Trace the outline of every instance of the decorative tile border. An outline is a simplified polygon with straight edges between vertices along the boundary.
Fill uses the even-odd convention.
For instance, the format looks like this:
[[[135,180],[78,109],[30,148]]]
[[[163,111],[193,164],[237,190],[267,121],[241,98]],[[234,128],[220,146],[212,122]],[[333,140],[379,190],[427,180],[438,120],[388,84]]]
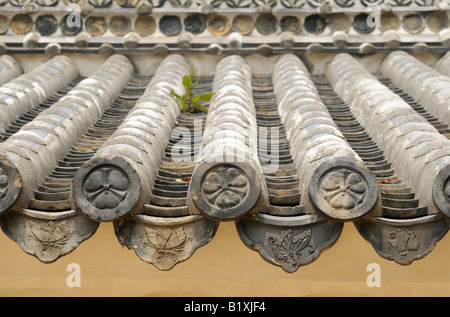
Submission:
[[[154,8],[172,8],[183,9],[204,7],[207,6],[214,9],[232,8],[233,9],[262,8],[266,10],[283,8],[286,9],[297,9],[316,8],[324,6],[346,8],[367,7],[377,5],[388,5],[392,7],[424,7],[448,5],[448,1],[444,0],[209,0],[142,0],[65,0],[61,1],[57,0],[0,0],[0,6],[23,7],[31,4],[43,7],[59,7],[72,4],[76,4],[80,5],[89,4],[95,8],[134,8],[141,4],[147,4]]]
[[[357,14],[345,13],[298,15],[265,13],[259,14],[240,14],[236,15],[220,14],[209,15],[197,13],[173,14],[162,15],[158,14],[145,15],[105,14],[80,14],[78,24],[72,14],[25,13],[0,13],[0,35],[20,36],[33,32],[45,37],[74,36],[84,31],[94,37],[104,36],[111,37],[121,37],[133,31],[142,37],[150,36],[175,37],[184,32],[188,32],[195,36],[209,37],[226,36],[234,32],[249,36],[275,36],[285,32],[291,32],[297,35],[306,35],[310,36],[327,35],[338,31],[353,35],[379,35],[389,30],[393,30],[407,35],[425,34],[429,35],[438,34],[449,27],[449,18],[447,13],[441,10],[429,13],[412,12],[405,14],[397,14],[390,12],[380,12],[380,26],[370,22],[370,11]]]

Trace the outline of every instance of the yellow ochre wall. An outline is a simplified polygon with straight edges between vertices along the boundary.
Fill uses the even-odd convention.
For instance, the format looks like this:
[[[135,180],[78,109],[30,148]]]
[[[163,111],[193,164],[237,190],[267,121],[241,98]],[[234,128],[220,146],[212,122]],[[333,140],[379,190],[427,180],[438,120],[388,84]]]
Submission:
[[[177,265],[171,271],[161,271],[139,259],[133,251],[122,247],[117,240],[111,223],[102,223],[94,236],[82,243],[75,251],[52,264],[43,264],[33,257],[23,252],[17,244],[4,235],[0,235],[0,296],[64,296],[68,297],[89,296],[112,296],[129,297],[153,296],[176,297],[180,296],[261,297],[342,296],[450,296],[450,276],[448,269],[450,262],[450,236],[446,235],[429,255],[407,266],[402,266],[379,257],[369,243],[361,237],[352,223],[345,223],[343,231],[336,244],[322,253],[315,262],[299,268],[295,273],[286,273],[281,268],[268,263],[241,242],[233,222],[220,223],[218,231],[210,243],[197,250],[191,258]],[[80,267],[81,287],[68,287],[66,281],[69,274],[66,267],[71,263],[77,263]],[[366,281],[371,272],[367,272],[367,267],[371,262],[380,265],[380,287],[369,287]]]

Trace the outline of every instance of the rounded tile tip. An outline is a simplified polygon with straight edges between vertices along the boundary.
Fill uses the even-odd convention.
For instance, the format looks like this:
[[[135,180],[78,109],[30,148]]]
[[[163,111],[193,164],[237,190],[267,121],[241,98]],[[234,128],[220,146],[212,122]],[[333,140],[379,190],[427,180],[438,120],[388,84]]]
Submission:
[[[450,218],[450,164],[441,169],[437,175],[435,179],[433,184],[432,191],[433,200],[436,206],[441,213],[448,218]]]
[[[91,160],[81,167],[73,179],[73,196],[75,204],[88,218],[100,222],[108,222],[117,220],[124,217],[132,212],[138,204],[141,198],[141,180],[136,170],[126,159],[119,157],[99,157]]]
[[[218,221],[233,221],[249,213],[255,212],[255,207],[261,198],[261,181],[259,176],[251,166],[247,164],[238,162],[232,163],[226,163],[210,162],[204,161],[197,166],[192,176],[189,191],[192,202],[191,207],[193,207],[206,217]]]
[[[11,210],[18,201],[23,187],[22,178],[18,170],[14,164],[10,160],[4,156],[0,156],[0,216]]]
[[[313,174],[309,182],[308,191],[309,200],[315,209],[329,218],[340,221],[351,221],[363,217],[375,208],[379,199],[379,191],[376,179],[369,169],[361,162],[351,158],[342,157],[328,159],[318,167]]]

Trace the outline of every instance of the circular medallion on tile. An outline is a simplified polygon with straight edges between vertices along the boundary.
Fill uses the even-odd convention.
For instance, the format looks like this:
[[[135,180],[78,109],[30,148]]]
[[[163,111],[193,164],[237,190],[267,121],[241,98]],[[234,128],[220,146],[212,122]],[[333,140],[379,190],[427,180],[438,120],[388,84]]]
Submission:
[[[332,32],[342,31],[343,32],[347,32],[351,28],[352,22],[351,17],[346,14],[342,13],[336,13],[338,14],[333,14],[328,17],[327,22],[327,23],[329,27]]]
[[[159,22],[159,28],[162,33],[167,36],[174,36],[178,35],[181,31],[182,27],[181,19],[177,16],[172,16],[168,15],[162,17]]]
[[[124,159],[116,157],[112,159],[107,159],[101,158],[83,166],[75,177],[73,182],[74,192],[74,202],[82,211],[87,217],[97,221],[113,221],[125,216],[134,208],[139,201],[140,195],[142,190],[139,176],[135,169]]]
[[[152,16],[148,15],[144,15],[136,18],[134,25],[134,28],[137,33],[141,36],[146,36],[150,35],[154,33],[156,29],[156,22],[154,18]]]
[[[253,168],[246,164],[237,162],[218,164],[215,162],[207,162],[205,161],[199,164],[191,180],[190,186],[192,195],[191,197],[196,208],[204,215],[209,218],[222,221],[227,221],[234,220],[250,212],[255,206],[260,198],[261,190],[261,185],[259,177]]]
[[[373,21],[373,23],[368,23],[370,19],[369,15],[364,13],[362,13],[355,16],[352,23],[353,29],[357,32],[361,34],[369,34],[373,32],[375,30],[376,26],[376,21]]]
[[[10,21],[8,17],[0,14],[0,34],[5,34],[9,29],[10,25]]]
[[[417,14],[406,14],[402,19],[402,24],[404,29],[409,33],[413,34],[417,34],[421,32],[424,29],[425,25],[424,21],[421,15]]]
[[[30,32],[33,26],[33,20],[30,15],[26,14],[17,14],[12,18],[11,23],[10,25],[13,32],[18,35],[22,35],[27,33]]]
[[[10,207],[14,205],[18,200],[22,191],[23,184],[22,182],[22,178],[18,170],[13,163],[4,157],[0,157],[0,215],[8,211]]]
[[[445,166],[447,167],[442,168],[438,174],[435,178],[432,189],[433,200],[438,209],[442,213],[448,218],[450,218],[450,165]]]
[[[257,17],[255,25],[256,25],[256,28],[260,34],[264,35],[268,35],[272,34],[276,32],[278,28],[278,20],[274,15],[270,14],[262,14]]]
[[[380,15],[380,30],[383,32],[390,30],[395,30],[399,29],[401,24],[400,21],[399,17],[394,13],[390,12],[385,12]]]
[[[190,15],[185,18],[183,24],[184,22],[184,30],[193,34],[201,34],[206,28],[206,19],[203,15],[197,14],[193,14],[195,15]]]
[[[298,18],[294,16],[284,16],[280,21],[280,27],[283,32],[287,32],[298,33],[301,31],[302,27],[302,21]]]
[[[106,18],[103,16],[91,16],[87,18],[85,25],[86,31],[88,32],[93,36],[100,36],[106,32],[108,26],[107,25]]]
[[[308,187],[308,196],[314,208],[330,218],[340,220],[353,220],[361,217],[370,212],[376,205],[379,193],[376,179],[368,168],[362,162],[353,160],[345,157],[338,157],[329,159],[320,165],[314,172],[310,180]]]
[[[436,33],[439,33],[440,31],[449,27],[449,20],[448,16],[446,12],[439,11],[437,12],[433,12],[429,14],[426,18],[426,24],[430,30]]]
[[[207,28],[210,33],[215,36],[222,36],[227,34],[230,30],[230,22],[228,18],[224,16],[220,15],[213,15],[208,19],[207,24]]]
[[[125,16],[114,16],[110,18],[109,28],[114,35],[118,36],[122,36],[131,31],[132,27],[132,24],[131,19]]]
[[[60,22],[60,28],[64,35],[71,36],[77,35],[82,29],[83,22],[81,18],[81,15],[70,15],[70,14],[63,17]]]
[[[36,30],[43,36],[49,36],[55,33],[58,29],[58,21],[53,15],[45,14],[46,15],[41,15],[36,18],[35,25]]]
[[[327,22],[325,18],[319,15],[311,15],[305,18],[304,25],[305,30],[309,33],[315,34],[319,34],[323,32],[327,26]]]
[[[233,19],[232,26],[232,30],[233,32],[237,32],[243,35],[247,35],[251,33],[254,28],[254,19],[249,15],[238,15]]]

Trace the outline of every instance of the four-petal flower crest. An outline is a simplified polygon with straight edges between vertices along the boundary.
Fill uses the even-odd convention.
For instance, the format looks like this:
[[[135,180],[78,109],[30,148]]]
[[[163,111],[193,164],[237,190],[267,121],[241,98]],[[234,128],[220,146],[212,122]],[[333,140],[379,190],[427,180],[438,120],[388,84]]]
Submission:
[[[240,204],[243,199],[247,194],[249,181],[246,176],[244,176],[243,172],[234,167],[227,167],[223,166],[213,170],[214,171],[208,173],[203,184],[203,190],[207,202],[220,208],[233,208]]]
[[[323,198],[329,203],[332,208],[349,210],[353,209],[358,205],[362,203],[366,192],[366,186],[359,175],[357,173],[346,170],[336,170],[325,175],[321,183],[321,187],[323,191]]]
[[[109,166],[111,167],[102,167],[93,171],[85,180],[84,187],[85,195],[88,201],[92,203],[97,209],[112,209],[118,207],[125,198],[129,187],[129,180],[123,171],[115,167]]]

